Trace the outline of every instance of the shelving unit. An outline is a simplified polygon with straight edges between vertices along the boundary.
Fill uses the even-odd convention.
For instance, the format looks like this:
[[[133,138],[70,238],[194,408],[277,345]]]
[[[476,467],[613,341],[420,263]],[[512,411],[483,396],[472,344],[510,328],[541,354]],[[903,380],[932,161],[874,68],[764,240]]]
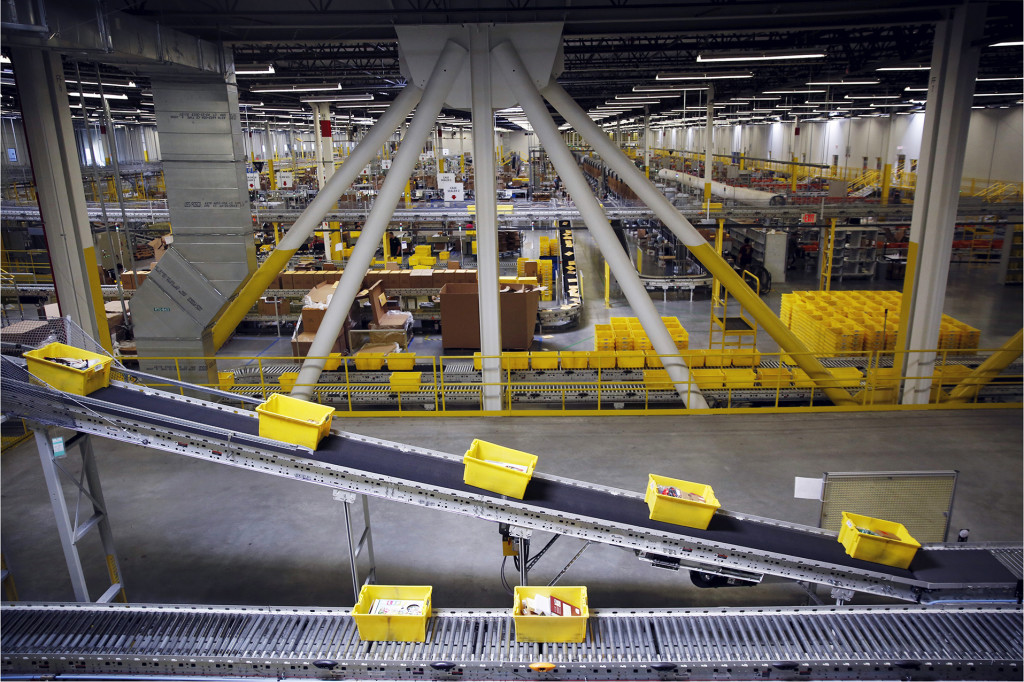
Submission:
[[[1022,275],[1024,275],[1024,235],[1021,224],[1008,226],[1003,241],[1000,262],[999,281],[1005,284],[1022,284]]]
[[[731,241],[730,252],[736,257],[745,239],[750,239],[754,250],[754,259],[762,264],[765,269],[771,274],[773,282],[785,282],[786,272],[787,246],[788,236],[787,232],[771,229],[733,225],[726,226]]]
[[[878,229],[873,227],[844,226],[836,228],[836,232],[830,277],[834,279],[874,278],[876,269]],[[828,247],[828,238],[829,228],[823,228],[821,232],[821,248],[823,253]]]

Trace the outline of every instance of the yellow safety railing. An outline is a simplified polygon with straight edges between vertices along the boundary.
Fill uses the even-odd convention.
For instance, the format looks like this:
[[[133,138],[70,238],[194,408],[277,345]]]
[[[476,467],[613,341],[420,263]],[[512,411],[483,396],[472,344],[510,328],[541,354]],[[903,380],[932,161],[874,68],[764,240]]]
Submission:
[[[42,250],[33,250],[29,251],[4,249],[0,261],[0,268],[2,268],[2,283],[5,287],[20,284],[53,284],[53,278],[51,266],[46,252]]]
[[[680,407],[678,394],[662,363],[669,358],[679,358],[691,368],[687,389],[701,389],[714,412],[783,412],[921,409],[1024,408],[1024,377],[1017,371],[1003,372],[965,401],[951,400],[954,389],[970,375],[980,356],[1000,351],[935,350],[934,372],[926,376],[905,376],[898,369],[903,355],[887,351],[851,352],[828,368],[833,377],[817,384],[798,367],[790,354],[760,352],[750,349],[690,349],[670,357],[648,352],[644,364],[637,368],[634,355],[620,357],[598,352],[587,363],[586,352],[563,353],[562,368],[576,370],[570,379],[555,381],[538,374],[524,374],[530,367],[529,353],[503,354],[501,379],[492,385],[468,378],[470,366],[480,366],[480,356],[415,357],[415,373],[408,369],[411,354],[400,355],[405,364],[400,370],[389,370],[387,358],[327,357],[330,370],[314,388],[314,399],[334,406],[338,412],[362,416],[503,415],[684,414],[697,411]],[[188,369],[208,362],[217,369],[218,381],[200,384],[264,401],[275,393],[290,393],[302,358],[284,357],[181,358],[150,358],[146,361],[175,367],[175,380],[189,380]],[[900,390],[906,380],[930,378],[930,401],[924,405],[898,405]],[[823,389],[842,387],[855,396],[855,404],[837,407],[827,398]],[[502,409],[490,412],[483,411],[483,393],[486,386],[497,386],[502,397]],[[454,381],[441,370],[455,363],[467,368]],[[178,392],[185,390],[173,384],[148,383],[151,387]],[[549,371],[550,354],[546,354],[545,370]],[[126,378],[115,370],[112,379]],[[245,375],[232,371],[249,367]]]

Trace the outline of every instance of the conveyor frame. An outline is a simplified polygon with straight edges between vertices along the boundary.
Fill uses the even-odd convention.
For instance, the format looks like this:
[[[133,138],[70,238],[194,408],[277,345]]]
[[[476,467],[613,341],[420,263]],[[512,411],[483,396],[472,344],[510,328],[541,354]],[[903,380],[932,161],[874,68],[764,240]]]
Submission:
[[[5,678],[25,676],[65,679],[130,676],[245,678],[391,679],[504,679],[679,680],[702,679],[1021,679],[1021,611],[1019,607],[776,607],[674,610],[591,610],[586,640],[581,644],[517,643],[509,610],[435,609],[428,623],[426,643],[360,642],[348,608],[222,606],[35,604],[4,603],[2,671]]]
[[[487,520],[604,543],[635,551],[679,558],[683,565],[713,573],[723,569],[757,575],[770,575],[914,602],[941,600],[1015,600],[1019,598],[1020,570],[963,583],[939,581],[865,562],[844,565],[832,532],[720,509],[716,516],[725,527],[740,529],[749,525],[748,539],[778,530],[793,541],[818,543],[833,560],[812,559],[722,541],[731,534],[708,534],[668,524],[638,525],[600,518],[530,500],[518,501],[462,485],[460,457],[357,435],[334,432],[335,447],[358,454],[361,449],[426,459],[431,469],[456,468],[459,477],[445,486],[328,463],[324,443],[318,452],[254,436],[255,415],[248,410],[119,382],[88,397],[70,396],[16,379],[16,365],[4,357],[3,388],[4,411],[33,420],[233,466]],[[602,507],[638,508],[642,494],[535,472],[531,486],[561,491],[571,499],[599,495]],[[998,572],[999,561],[985,555],[1020,546],[1013,543],[930,545],[921,551],[974,551],[969,564],[982,560]],[[234,422],[236,431],[209,423],[220,413]],[[159,414],[138,408],[145,404],[159,408]]]

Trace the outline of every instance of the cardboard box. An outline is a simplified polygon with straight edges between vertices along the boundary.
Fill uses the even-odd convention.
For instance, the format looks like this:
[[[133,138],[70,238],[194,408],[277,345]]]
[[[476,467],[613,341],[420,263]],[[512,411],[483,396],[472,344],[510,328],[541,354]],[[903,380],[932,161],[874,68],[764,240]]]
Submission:
[[[258,301],[257,312],[261,315],[287,315],[290,311],[290,305],[288,299],[281,297],[263,297]]]
[[[301,318],[292,336],[291,342],[293,355],[296,357],[305,357],[308,353],[312,343],[317,333],[304,330]],[[339,353],[344,354],[347,350],[347,344],[345,340],[352,325],[351,321],[346,320],[342,330],[331,349],[329,353]]]
[[[305,332],[314,333],[318,330],[332,296],[336,289],[336,284],[321,283],[311,288],[304,298],[304,303],[308,300],[301,312],[302,325]]]
[[[293,289],[295,270],[285,270],[280,275],[280,289]]]
[[[125,324],[125,314],[126,310],[130,314],[129,306],[131,301],[125,300],[123,309],[121,301],[108,301],[104,305],[108,326],[113,332],[115,327]]]
[[[440,293],[441,308],[442,348],[480,349],[478,294],[476,284],[456,283],[443,286]],[[541,291],[519,285],[508,285],[500,295],[502,350],[528,350],[533,342],[533,335],[537,320],[537,311]]]

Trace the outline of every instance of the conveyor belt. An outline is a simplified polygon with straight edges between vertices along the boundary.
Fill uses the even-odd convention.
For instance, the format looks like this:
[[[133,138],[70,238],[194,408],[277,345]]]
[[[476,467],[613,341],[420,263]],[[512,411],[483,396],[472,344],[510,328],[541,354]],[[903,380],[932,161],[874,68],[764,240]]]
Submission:
[[[309,608],[63,604],[4,604],[2,671],[5,678],[23,675],[72,677],[130,675],[302,678],[411,679],[514,679],[537,676],[543,679],[1020,679],[1022,640],[1020,608],[858,607],[610,611],[592,609],[585,641],[579,644],[517,644],[509,613],[493,610],[435,610],[428,623],[425,643],[361,642],[347,608]],[[543,661],[556,667],[545,676],[527,667]]]
[[[333,433],[323,440],[316,452],[259,438],[256,414],[148,389],[113,384],[84,398],[76,398],[14,380],[15,371],[3,372],[4,409],[18,415],[221,462],[489,519],[568,535],[675,558],[684,565],[714,572],[725,569],[758,575],[769,574],[916,601],[940,599],[1015,599],[1019,580],[988,548],[962,544],[921,549],[908,571],[849,558],[833,534],[819,529],[720,511],[706,531],[651,521],[641,493],[598,486],[536,473],[521,502],[463,484],[460,458],[364,437]],[[635,486],[642,491],[647,481],[639,476]]]
[[[999,580],[1014,581],[1009,572],[988,550],[958,551],[919,551],[909,571],[850,558],[832,535],[811,534],[787,527],[755,522],[717,514],[706,531],[687,528],[684,535],[761,551],[798,556],[810,562],[820,562],[879,572],[904,578],[942,584],[991,582]],[[310,457],[315,460],[394,478],[402,478],[446,489],[503,499],[500,495],[464,484],[462,462],[437,458],[423,452],[396,449],[385,445],[351,440],[343,436],[331,434]],[[648,508],[641,497],[628,498],[605,491],[554,480],[534,478],[527,487],[523,503],[548,510],[591,518],[599,518],[636,528],[646,528],[662,534],[680,535],[680,526],[650,520]],[[258,436],[258,420],[239,413],[208,411],[197,405],[168,401],[163,398],[121,388],[111,387],[93,393],[91,397],[116,405],[128,406],[158,415],[174,416],[199,425],[207,424],[239,433]],[[647,480],[639,480],[641,488]]]

